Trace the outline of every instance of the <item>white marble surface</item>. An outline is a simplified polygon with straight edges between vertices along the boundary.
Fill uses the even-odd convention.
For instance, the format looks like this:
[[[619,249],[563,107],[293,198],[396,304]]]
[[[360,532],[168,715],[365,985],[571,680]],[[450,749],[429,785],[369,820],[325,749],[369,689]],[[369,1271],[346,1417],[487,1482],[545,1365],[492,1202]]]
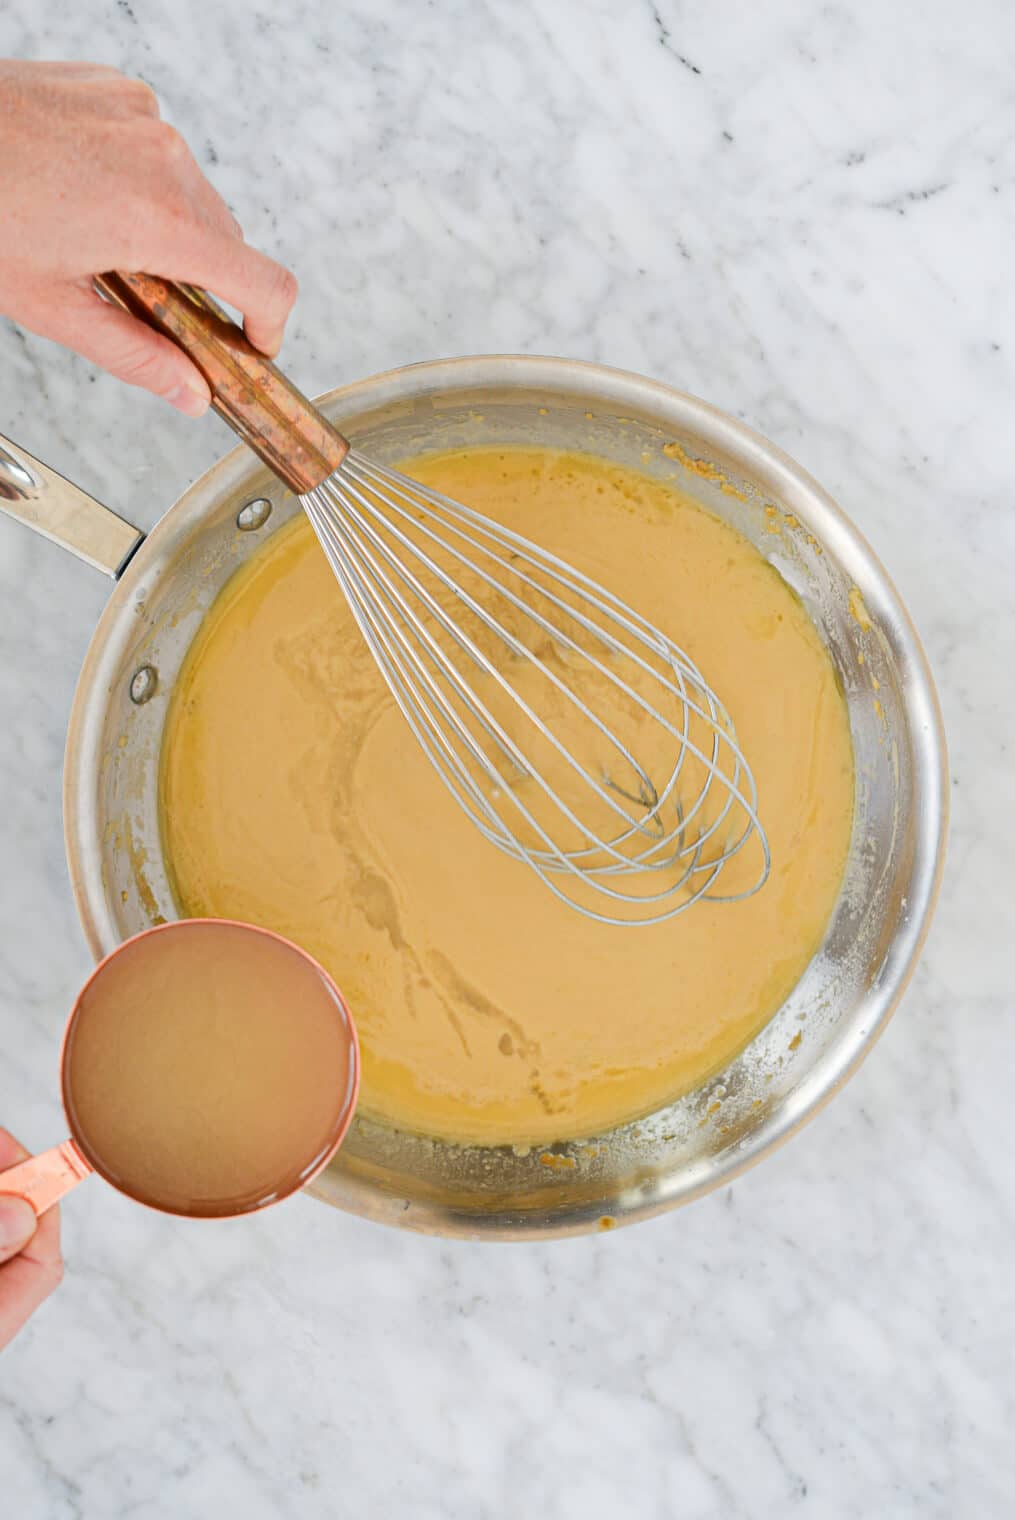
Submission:
[[[1015,13],[1006,0],[846,0],[822,6],[625,0],[344,0],[341,5],[260,0],[82,0],[71,8],[8,0],[0,20],[0,55],[100,58],[148,78],[255,240],[292,264],[303,285],[284,360],[311,392],[405,360],[472,351],[524,350],[602,359],[668,380],[746,418],[804,462],[837,496],[886,559],[926,639],[952,745],[954,826],[942,906],[920,971],[886,1037],[860,1074],[809,1130],[723,1194],[629,1232],[535,1248],[456,1245],[386,1232],[304,1200],[249,1222],[197,1228],[158,1219],[95,1183],[65,1205],[66,1284],[0,1361],[0,1514],[42,1520],[201,1516],[593,1520],[603,1517],[1001,1517],[1015,1510],[1012,1343],[1015,1338],[1015,994],[1012,990],[1015,850],[1015,277]],[[65,877],[60,820],[60,749],[77,666],[106,591],[101,578],[0,520],[0,1119],[37,1148],[61,1135],[55,1061],[62,1019],[88,963]],[[232,441],[214,419],[196,425],[0,323],[0,427],[147,526]]]

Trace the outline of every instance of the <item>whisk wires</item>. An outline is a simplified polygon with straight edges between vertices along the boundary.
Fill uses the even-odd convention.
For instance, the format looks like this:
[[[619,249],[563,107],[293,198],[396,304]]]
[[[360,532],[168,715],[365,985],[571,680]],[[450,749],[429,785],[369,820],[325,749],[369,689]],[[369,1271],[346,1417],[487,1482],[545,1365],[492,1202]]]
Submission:
[[[653,923],[673,917],[700,900],[732,902],[758,891],[770,871],[770,849],[758,817],[757,789],[729,715],[685,651],[605,588],[520,534],[441,494],[350,452],[340,469],[301,500],[395,701],[438,774],[481,833],[502,851],[531,867],[555,895],[605,924]],[[757,868],[737,890],[716,891],[718,876],[750,843]]]

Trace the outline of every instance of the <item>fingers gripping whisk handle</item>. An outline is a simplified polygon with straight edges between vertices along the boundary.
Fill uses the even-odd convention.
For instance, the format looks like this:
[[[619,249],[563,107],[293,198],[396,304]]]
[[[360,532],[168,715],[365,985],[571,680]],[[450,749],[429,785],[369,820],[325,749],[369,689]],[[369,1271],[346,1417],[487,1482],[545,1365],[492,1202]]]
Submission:
[[[112,272],[95,278],[96,288],[115,303],[176,343],[198,368],[209,384],[215,409],[286,485],[300,495],[321,484],[342,462],[349,448],[347,441],[267,357],[254,348],[244,334],[211,297],[197,288],[142,273]]]

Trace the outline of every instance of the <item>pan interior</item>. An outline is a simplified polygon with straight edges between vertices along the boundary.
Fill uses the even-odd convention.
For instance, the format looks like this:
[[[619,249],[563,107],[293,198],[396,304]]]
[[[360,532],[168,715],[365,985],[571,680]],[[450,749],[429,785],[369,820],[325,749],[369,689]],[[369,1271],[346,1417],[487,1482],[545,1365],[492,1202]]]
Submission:
[[[869,551],[807,478],[731,421],[681,395],[615,372],[557,361],[490,359],[418,367],[324,398],[323,408],[363,451],[388,464],[420,452],[491,444],[550,447],[594,454],[665,478],[745,535],[798,593],[830,653],[846,696],[856,768],[853,831],[842,891],[824,944],[775,1017],[723,1072],[690,1095],[595,1140],[524,1149],[447,1144],[358,1118],[340,1153],[311,1189],[326,1201],[386,1222],[438,1233],[506,1238],[578,1232],[653,1213],[709,1189],[779,1141],[843,1080],[887,1015],[916,953],[934,894],[942,829],[941,748],[935,701],[905,614]],[[211,602],[237,567],[300,510],[298,502],[241,448],[196,484],[157,527],[107,607],[85,664],[71,725],[65,800],[71,874],[86,931],[96,955],[146,926],[178,916],[160,843],[157,769],[168,703],[183,660]]]

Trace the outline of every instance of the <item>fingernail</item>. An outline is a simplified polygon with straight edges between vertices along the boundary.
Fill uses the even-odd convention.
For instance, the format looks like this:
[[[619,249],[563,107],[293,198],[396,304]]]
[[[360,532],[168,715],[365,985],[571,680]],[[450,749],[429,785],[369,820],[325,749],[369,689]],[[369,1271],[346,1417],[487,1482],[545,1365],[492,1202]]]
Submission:
[[[25,1199],[12,1196],[0,1197],[0,1252],[8,1252],[18,1249],[28,1242],[35,1230],[37,1221],[34,1209]]]
[[[209,406],[208,394],[183,383],[167,394],[166,399],[175,407],[193,418],[198,418],[204,415]]]

